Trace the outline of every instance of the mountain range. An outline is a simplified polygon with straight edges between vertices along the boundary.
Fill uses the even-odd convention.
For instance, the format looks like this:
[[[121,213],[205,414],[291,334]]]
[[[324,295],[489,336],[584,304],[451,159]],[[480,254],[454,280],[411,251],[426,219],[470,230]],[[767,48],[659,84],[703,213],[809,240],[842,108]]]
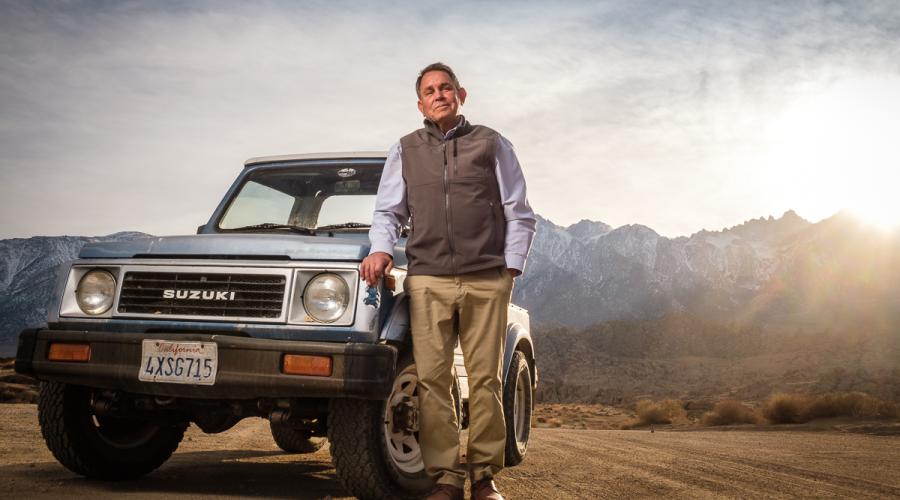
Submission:
[[[541,371],[540,398],[545,401],[581,400],[617,403],[640,396],[682,394],[689,397],[721,393],[751,399],[776,388],[806,388],[864,390],[900,401],[900,233],[878,231],[843,213],[814,224],[788,210],[783,216],[754,219],[733,227],[674,238],[663,237],[650,228],[636,224],[614,228],[601,222],[584,220],[564,228],[538,217],[538,229],[524,275],[516,281],[512,300],[530,311]],[[43,323],[58,267],[75,257],[86,242],[147,238],[143,233],[126,232],[100,237],[41,237],[0,240],[0,355],[12,356],[19,330]]]
[[[586,220],[564,228],[540,218],[537,234],[524,276],[517,281],[513,300],[531,311],[542,377],[538,397],[542,401],[581,401],[620,404],[648,397],[676,397],[709,405],[722,397],[756,401],[774,392],[861,391],[900,402],[900,232],[889,233],[865,225],[844,212],[814,224],[790,211],[778,218],[760,218],[718,231],[701,231],[688,237],[664,238],[646,226],[630,225],[617,228]]]
[[[841,322],[895,321],[900,317],[900,282],[900,232],[888,233],[864,225],[844,212],[817,223],[810,223],[790,210],[780,217],[759,218],[719,231],[700,231],[688,237],[665,238],[644,225],[629,225],[613,228],[603,223],[584,220],[564,229],[541,217],[524,276],[515,283],[514,302],[530,310],[533,323],[585,326],[606,321],[640,321],[657,319],[671,313],[689,314],[707,320],[745,324],[816,326]]]
[[[63,236],[55,237],[42,236],[23,239],[10,239],[0,240],[0,356],[14,356],[17,338],[22,329],[46,323],[47,310],[46,305],[51,297],[60,266],[76,258],[82,247],[89,242],[118,241],[151,236],[140,232],[120,232],[108,236],[92,237]]]

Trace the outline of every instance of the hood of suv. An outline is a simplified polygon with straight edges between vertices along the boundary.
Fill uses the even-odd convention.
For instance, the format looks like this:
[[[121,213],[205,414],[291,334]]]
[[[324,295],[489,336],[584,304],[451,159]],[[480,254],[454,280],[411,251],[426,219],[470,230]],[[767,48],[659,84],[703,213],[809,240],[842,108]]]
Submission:
[[[365,234],[339,237],[317,236],[308,236],[292,234],[203,234],[199,235],[158,237],[126,241],[85,244],[79,255],[80,258],[131,258],[140,257],[163,258],[167,257],[200,258],[238,258],[251,260],[255,258],[269,259],[361,261],[369,252],[370,244]]]

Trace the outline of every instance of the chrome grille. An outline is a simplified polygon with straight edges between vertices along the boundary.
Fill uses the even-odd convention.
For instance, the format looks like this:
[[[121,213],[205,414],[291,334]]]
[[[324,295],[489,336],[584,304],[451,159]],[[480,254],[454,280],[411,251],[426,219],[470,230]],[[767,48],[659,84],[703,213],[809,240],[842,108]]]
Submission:
[[[179,272],[144,272],[128,271],[124,275],[117,311],[121,314],[146,314],[172,316],[233,317],[254,318],[277,318],[281,315],[286,287],[285,275]]]

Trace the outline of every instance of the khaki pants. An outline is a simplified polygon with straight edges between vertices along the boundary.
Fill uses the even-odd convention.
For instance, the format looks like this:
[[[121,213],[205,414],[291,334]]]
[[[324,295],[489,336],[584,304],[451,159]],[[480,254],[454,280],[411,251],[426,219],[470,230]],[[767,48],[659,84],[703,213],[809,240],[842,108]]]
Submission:
[[[467,448],[469,473],[474,480],[493,475],[503,468],[506,437],[502,403],[502,361],[507,323],[507,312],[513,279],[504,268],[497,268],[456,276],[407,276],[404,287],[410,298],[410,313],[414,357],[418,374],[419,437],[426,473],[438,482],[463,487],[467,475],[459,460],[459,433],[451,392],[454,348],[457,338],[453,328],[454,316],[458,316],[460,346],[464,355],[469,387],[469,434]]]

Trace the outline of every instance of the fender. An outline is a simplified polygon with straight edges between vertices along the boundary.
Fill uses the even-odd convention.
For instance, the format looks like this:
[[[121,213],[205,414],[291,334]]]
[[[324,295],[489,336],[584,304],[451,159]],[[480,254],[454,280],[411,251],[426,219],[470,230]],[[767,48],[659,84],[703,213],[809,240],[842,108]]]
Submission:
[[[513,353],[517,349],[523,351],[529,359],[531,368],[532,383],[536,386],[537,380],[534,359],[534,350],[530,333],[523,325],[517,322],[511,322],[508,326],[503,358],[503,380],[505,381],[509,370]]]
[[[404,292],[396,296],[389,313],[380,331],[379,340],[392,344],[401,344],[411,342],[409,311],[409,304],[407,295]]]

